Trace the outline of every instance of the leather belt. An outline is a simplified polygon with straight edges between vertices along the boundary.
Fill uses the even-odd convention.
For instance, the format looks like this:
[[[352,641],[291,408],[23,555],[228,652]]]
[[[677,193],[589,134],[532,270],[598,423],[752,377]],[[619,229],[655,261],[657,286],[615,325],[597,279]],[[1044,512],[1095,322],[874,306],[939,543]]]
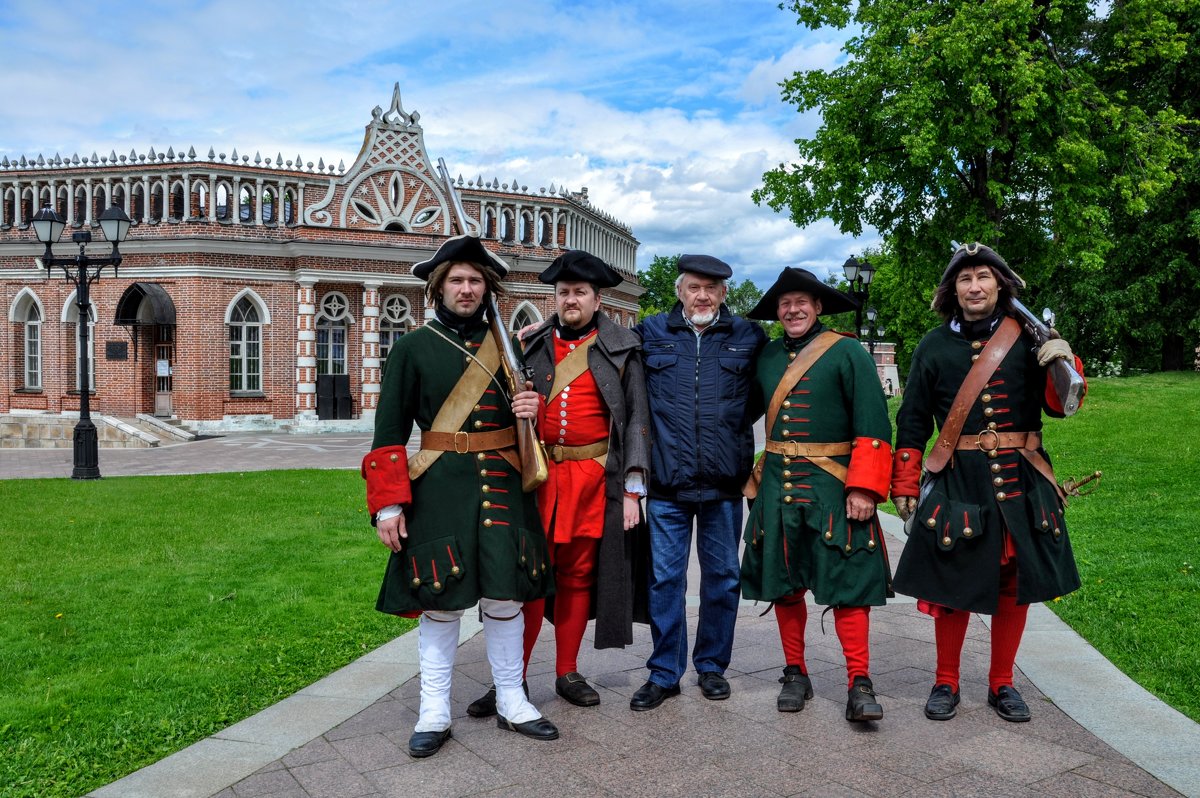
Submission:
[[[852,449],[851,442],[819,443],[808,443],[797,441],[783,441],[767,440],[765,444],[765,451],[791,457],[826,457],[851,454]]]
[[[501,449],[516,446],[516,433],[513,426],[493,431],[471,433],[463,431],[449,432],[421,431],[421,450],[453,452],[460,454]]]
[[[1041,447],[1042,432],[998,432],[994,430],[985,429],[976,435],[961,435],[955,447],[958,450],[977,450],[985,452],[997,449],[1020,449],[1035,450]]]
[[[560,463],[566,460],[578,461],[592,459],[605,455],[609,449],[609,443],[608,438],[594,443],[581,446],[573,446],[555,445],[547,447],[547,453],[554,462]]]

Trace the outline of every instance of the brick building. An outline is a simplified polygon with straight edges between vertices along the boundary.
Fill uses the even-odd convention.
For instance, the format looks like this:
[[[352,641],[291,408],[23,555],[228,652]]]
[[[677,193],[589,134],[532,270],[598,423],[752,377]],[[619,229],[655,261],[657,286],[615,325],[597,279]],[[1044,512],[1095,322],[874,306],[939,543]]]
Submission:
[[[418,114],[404,111],[397,84],[389,110],[374,108],[362,149],[351,167],[214,152],[198,158],[194,150],[83,158],[0,158],[0,309],[6,316],[0,339],[0,415],[78,414],[77,304],[61,270],[48,278],[30,220],[41,207],[52,206],[67,220],[66,233],[55,247],[55,256],[74,254],[69,232],[96,229],[89,253],[108,255],[96,218],[110,204],[119,204],[133,220],[117,277],[110,268],[92,288],[91,366],[93,414],[127,418],[142,414],[176,418],[200,432],[302,425],[304,429],[369,427],[376,407],[382,364],[393,339],[427,319],[422,282],[411,276],[411,265],[428,257],[450,233],[452,203],[424,145]],[[552,291],[535,278],[564,249],[585,249],[603,258],[626,278],[620,286],[606,293],[604,311],[617,322],[631,327],[637,314],[636,240],[627,226],[591,205],[587,192],[456,178],[470,233],[481,235],[512,268],[500,310],[512,329],[553,313]]]

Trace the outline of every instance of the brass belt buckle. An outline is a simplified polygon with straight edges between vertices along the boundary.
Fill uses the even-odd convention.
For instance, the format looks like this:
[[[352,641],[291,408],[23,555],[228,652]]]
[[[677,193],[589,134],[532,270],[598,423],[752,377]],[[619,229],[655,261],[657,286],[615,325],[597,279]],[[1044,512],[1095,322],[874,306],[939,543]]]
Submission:
[[[559,463],[563,462],[564,456],[564,447],[557,444],[552,446],[550,450],[551,456],[555,463]]]
[[[790,457],[799,457],[799,442],[793,441],[784,441],[784,455]]]
[[[470,452],[470,440],[469,433],[462,431],[458,431],[454,433],[454,452],[460,454],[465,454]],[[462,448],[460,448],[460,436],[462,436]]]
[[[991,451],[999,448],[999,434],[996,430],[986,429],[977,434],[976,446],[979,450],[985,452]],[[984,446],[984,436],[990,434],[993,438],[993,445],[989,446]]]

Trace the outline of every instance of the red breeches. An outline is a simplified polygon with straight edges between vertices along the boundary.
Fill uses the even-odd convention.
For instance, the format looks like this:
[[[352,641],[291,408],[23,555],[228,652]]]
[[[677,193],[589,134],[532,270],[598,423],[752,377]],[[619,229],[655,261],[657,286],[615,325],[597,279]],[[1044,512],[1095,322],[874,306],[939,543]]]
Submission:
[[[596,538],[576,538],[567,543],[551,543],[551,560],[555,568],[554,618],[556,653],[556,676],[578,671],[577,661],[582,639],[590,614],[592,589],[595,581],[596,561],[600,540]],[[527,670],[533,648],[541,628],[544,610],[544,599],[525,603],[523,610],[525,618],[525,665]]]

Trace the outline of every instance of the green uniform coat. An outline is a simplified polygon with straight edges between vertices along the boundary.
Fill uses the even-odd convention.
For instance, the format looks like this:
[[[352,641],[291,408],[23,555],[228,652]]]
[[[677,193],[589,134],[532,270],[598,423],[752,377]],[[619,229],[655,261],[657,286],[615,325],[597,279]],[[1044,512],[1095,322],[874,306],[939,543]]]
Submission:
[[[1066,595],[1080,585],[1063,514],[1063,506],[1053,486],[1014,449],[1000,449],[994,458],[982,450],[956,451],[916,509],[910,535],[898,565],[895,582],[897,591],[952,608],[992,615],[997,608],[1004,527],[1010,532],[1017,555],[1017,603],[1028,604]],[[927,334],[916,348],[897,420],[897,451],[912,449],[922,453],[936,426],[940,429],[973,362],[990,337],[971,341],[945,323]],[[1045,403],[1046,370],[1037,364],[1031,340],[1022,333],[970,409],[962,430],[962,438],[974,437],[994,423],[997,432],[1025,432],[1042,430],[1042,411],[1062,417]]]
[[[767,452],[758,496],[751,506],[745,530],[741,588],[745,598],[772,602],[800,590],[811,590],[817,603],[832,606],[882,606],[890,592],[890,572],[882,531],[876,515],[863,523],[846,518],[846,484],[806,460]],[[870,483],[886,485],[890,464],[891,429],[885,399],[873,360],[856,339],[846,338],[835,343],[792,389],[768,436],[770,440],[810,443],[855,442],[872,446],[880,453]],[[770,342],[759,355],[752,391],[754,406],[765,409],[791,359],[782,339]],[[805,338],[810,342],[823,328],[818,322]],[[851,454],[832,458],[843,465],[851,464]]]
[[[391,554],[377,602],[377,610],[399,614],[425,610],[457,610],[472,607],[481,598],[528,601],[546,596],[552,586],[545,539],[532,494],[522,492],[520,474],[496,452],[458,454],[445,451],[411,486],[412,504],[404,509],[408,536],[400,552]],[[426,431],[464,371],[469,358],[426,326],[402,336],[389,353],[376,417],[373,450],[407,443],[414,424]],[[506,391],[492,381],[461,427],[464,432],[485,432],[513,426],[514,418]],[[490,332],[485,325],[465,339],[434,320],[427,325],[475,353]]]

